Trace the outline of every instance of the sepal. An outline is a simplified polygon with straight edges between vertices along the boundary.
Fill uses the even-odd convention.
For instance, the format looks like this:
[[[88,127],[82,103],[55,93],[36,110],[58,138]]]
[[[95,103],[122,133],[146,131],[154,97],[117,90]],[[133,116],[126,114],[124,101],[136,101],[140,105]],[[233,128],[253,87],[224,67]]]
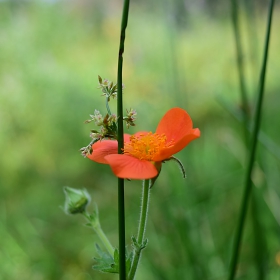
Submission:
[[[89,194],[86,189],[76,189],[68,187],[64,187],[65,198],[65,202],[64,211],[68,214],[73,214],[84,213],[86,209],[91,200],[91,198]]]
[[[160,162],[154,162],[154,165],[158,171],[157,177],[156,175],[155,177],[150,179],[150,184],[149,186],[151,189],[159,176],[162,168],[162,163]]]
[[[181,172],[183,176],[183,178],[186,178],[186,173],[183,165],[181,161],[175,157],[173,156],[169,158],[164,161],[164,162],[169,161],[171,160],[176,162],[179,167]]]

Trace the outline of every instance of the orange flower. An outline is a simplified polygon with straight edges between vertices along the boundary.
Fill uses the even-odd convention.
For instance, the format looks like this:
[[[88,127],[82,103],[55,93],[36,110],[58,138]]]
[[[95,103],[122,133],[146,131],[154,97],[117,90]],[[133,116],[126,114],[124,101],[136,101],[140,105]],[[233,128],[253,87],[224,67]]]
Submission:
[[[187,112],[180,108],[172,108],[162,118],[158,125],[155,133],[143,131],[132,135],[124,134],[124,150],[123,154],[118,154],[118,144],[116,140],[104,140],[97,142],[92,145],[92,154],[87,156],[88,158],[99,163],[109,164],[116,176],[121,178],[140,179],[149,179],[157,176],[163,161],[167,160],[180,151],[185,147],[193,140],[200,137],[200,130],[197,128],[193,129],[192,121]]]

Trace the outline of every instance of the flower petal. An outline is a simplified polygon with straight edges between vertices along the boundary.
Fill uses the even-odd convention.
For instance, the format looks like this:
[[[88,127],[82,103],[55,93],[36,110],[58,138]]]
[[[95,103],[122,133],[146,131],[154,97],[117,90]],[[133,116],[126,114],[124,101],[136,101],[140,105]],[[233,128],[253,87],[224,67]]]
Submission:
[[[87,157],[92,160],[99,163],[108,164],[104,157],[110,154],[118,154],[118,144],[117,140],[102,140],[97,142],[92,145],[92,154],[88,155]],[[128,142],[130,139],[131,134],[124,134],[124,142]]]
[[[131,135],[129,134],[124,134],[124,142],[126,142],[130,141],[130,139]]]
[[[107,156],[110,154],[117,154],[118,152],[118,142],[115,140],[103,140],[97,142],[92,145],[92,154],[88,155],[87,157],[92,160],[99,163],[108,164],[106,160],[105,161],[105,156]]]
[[[105,157],[106,160],[110,166],[113,172],[116,176],[120,178],[139,179],[149,179],[154,177],[159,173],[153,163],[150,162],[145,160],[141,160],[131,156],[122,154],[113,154]]]
[[[147,131],[138,131],[140,132],[135,132],[137,133],[133,134],[133,136],[138,137],[147,135],[149,132]]]
[[[178,108],[173,108],[168,111],[167,112],[160,121],[157,127],[156,132],[156,133],[161,134],[165,134],[167,138],[167,143],[171,141],[175,143],[180,140],[185,136],[191,133],[191,131],[193,127],[192,121],[190,117],[186,111],[182,109],[177,107]]]
[[[145,135],[149,133],[150,132],[144,131],[139,131],[132,135],[126,134],[124,134],[124,141],[125,143],[130,142],[130,137],[132,136],[137,137],[137,138]]]
[[[162,150],[158,156],[153,159],[156,161],[162,161],[169,158],[173,155],[177,153],[187,146],[191,141],[195,139],[200,137],[200,130],[197,128],[193,129],[192,129],[190,133],[186,135],[175,143],[174,146],[172,146],[169,148]]]

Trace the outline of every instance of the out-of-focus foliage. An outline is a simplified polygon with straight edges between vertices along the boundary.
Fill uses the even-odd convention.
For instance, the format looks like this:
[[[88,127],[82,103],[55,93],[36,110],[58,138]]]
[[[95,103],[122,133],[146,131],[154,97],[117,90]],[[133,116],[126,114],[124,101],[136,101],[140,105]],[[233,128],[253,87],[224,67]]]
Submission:
[[[86,222],[80,217],[67,216],[59,206],[64,205],[63,186],[88,189],[99,208],[101,222],[113,244],[117,245],[117,189],[116,180],[107,166],[99,165],[80,156],[79,149],[88,144],[91,125],[82,124],[95,109],[105,112],[105,102],[98,88],[97,75],[116,81],[117,57],[122,1],[0,1],[0,145],[1,149],[0,170],[0,279],[50,279],[117,279],[117,276],[102,274],[92,270],[97,236],[82,224]],[[124,57],[124,107],[137,109],[138,115],[137,126],[128,131],[154,130],[158,121],[167,109],[177,105],[186,109],[193,118],[194,126],[201,129],[201,137],[177,156],[186,167],[187,179],[183,180],[177,167],[170,163],[164,164],[161,174],[152,190],[147,233],[149,244],[143,253],[138,279],[225,279],[242,191],[246,153],[242,126],[231,114],[226,107],[238,112],[240,103],[233,36],[228,4],[224,15],[217,19],[205,10],[196,8],[180,17],[180,28],[176,22],[178,7],[170,1],[156,7],[149,2],[140,5],[132,1]],[[238,274],[239,279],[256,279],[262,272],[265,278],[273,280],[279,275],[280,255],[279,233],[280,229],[279,202],[280,161],[279,105],[280,40],[277,31],[280,26],[279,13],[276,9],[273,26],[262,127],[265,145],[260,145],[254,178],[253,201],[248,214]],[[252,18],[242,9],[242,38],[245,48],[246,76],[253,113],[266,21],[266,12],[256,9]],[[141,189],[141,181],[126,182],[127,243],[136,231]],[[112,109],[115,109],[115,101],[111,100]]]

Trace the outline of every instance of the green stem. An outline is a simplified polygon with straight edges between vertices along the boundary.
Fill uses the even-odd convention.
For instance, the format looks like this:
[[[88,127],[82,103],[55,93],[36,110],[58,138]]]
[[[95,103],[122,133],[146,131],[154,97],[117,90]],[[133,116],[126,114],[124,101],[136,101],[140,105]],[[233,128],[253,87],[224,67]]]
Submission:
[[[109,105],[109,99],[110,98],[106,97],[106,108],[109,115],[112,115]]]
[[[117,104],[118,126],[118,153],[121,154],[124,146],[124,142],[123,133],[124,133],[123,126],[123,110],[122,87],[122,75],[123,59],[125,36],[125,32],[127,25],[129,10],[129,0],[124,0],[122,16],[120,37],[120,41],[118,59],[118,64],[117,87]],[[119,239],[119,280],[126,280],[126,272],[125,239],[125,210],[124,187],[124,179],[118,178],[118,217]]]
[[[235,42],[236,52],[236,57],[238,74],[241,97],[242,105],[243,120],[245,125],[244,126],[244,130],[246,143],[248,146],[248,138],[249,140],[248,134],[247,127],[249,124],[249,119],[250,115],[249,108],[247,93],[245,82],[244,65],[243,60],[243,56],[240,32],[239,23],[238,11],[238,7],[237,0],[231,0],[232,21],[234,29]]]
[[[101,240],[103,244],[109,253],[112,257],[113,259],[114,257],[114,249],[107,237],[100,226],[93,229],[95,230],[95,231]]]
[[[269,151],[271,155],[275,157],[276,159],[280,160],[280,146],[278,145],[261,130],[260,129],[258,137],[258,141]],[[239,112],[236,111],[222,99],[218,99],[218,100],[221,104],[233,118],[237,121],[241,123],[243,122],[242,116],[240,116]],[[248,133],[252,134],[252,128],[248,127],[247,126]]]
[[[103,231],[101,227],[100,223],[98,219],[98,217],[92,218],[88,213],[84,212],[83,214],[89,222],[90,222],[91,226],[96,233],[107,250],[112,257],[113,259],[114,255],[114,249],[109,240]]]
[[[125,280],[126,278],[126,254],[125,233],[125,209],[124,188],[124,180],[119,178],[118,179],[118,219],[119,239],[119,279],[121,280]]]
[[[261,117],[261,111],[264,92],[265,78],[267,61],[268,55],[268,51],[272,17],[273,12],[274,0],[271,0],[270,3],[266,36],[263,61],[261,72],[259,90],[257,104],[255,115],[255,121],[252,136],[252,142],[250,147],[249,160],[247,167],[245,181],[245,185],[241,207],[240,215],[238,221],[237,232],[234,244],[233,252],[230,267],[229,280],[233,280],[235,276],[236,270],[239,254],[245,219],[252,185],[251,178],[254,163],[257,144],[258,132],[259,132]]]
[[[145,241],[144,240],[144,236],[146,228],[148,209],[150,193],[150,180],[145,180],[143,181],[142,200],[140,216],[140,221],[139,221],[137,237],[136,241],[134,245],[134,253],[131,268],[128,276],[128,280],[132,280],[134,279],[142,251],[145,247],[147,242]]]

